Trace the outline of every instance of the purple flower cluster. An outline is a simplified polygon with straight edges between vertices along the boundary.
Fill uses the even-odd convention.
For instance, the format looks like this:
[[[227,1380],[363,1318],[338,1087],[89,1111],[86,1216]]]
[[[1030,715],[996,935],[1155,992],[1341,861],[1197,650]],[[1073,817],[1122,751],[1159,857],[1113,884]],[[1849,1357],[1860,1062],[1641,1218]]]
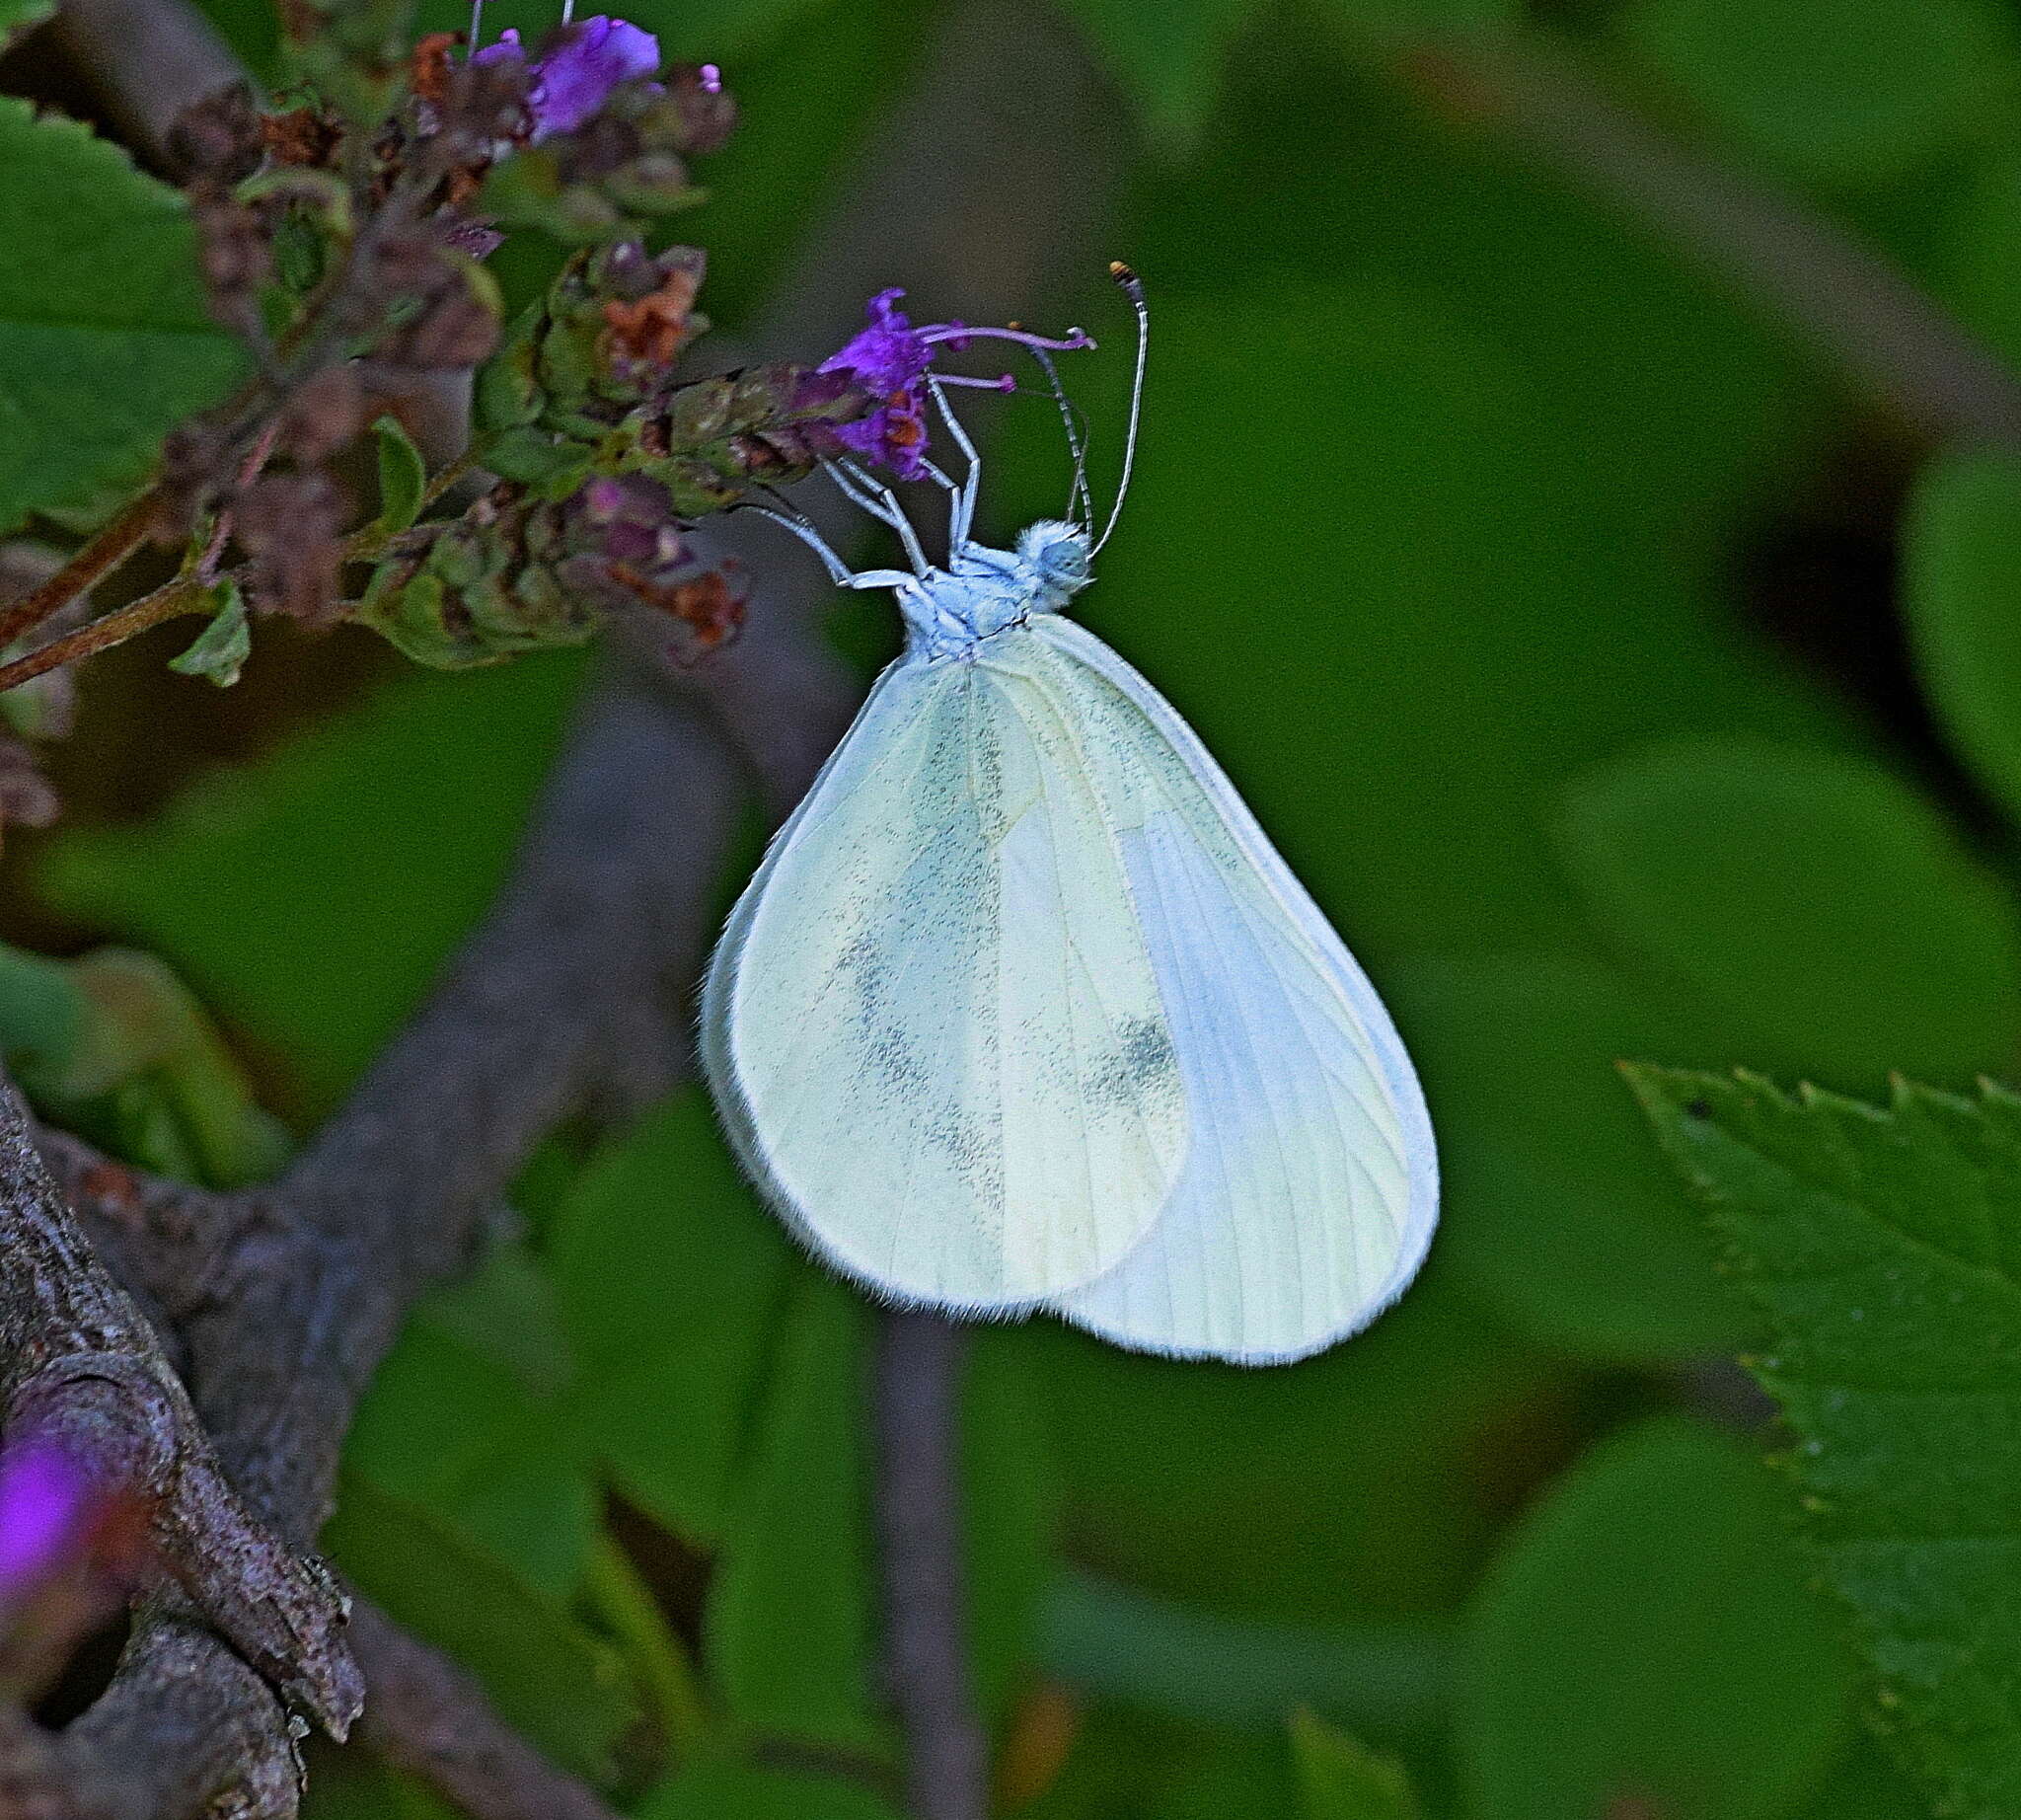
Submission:
[[[473,54],[472,63],[482,64],[509,58],[527,59],[532,82],[528,103],[532,118],[531,141],[537,142],[552,135],[575,131],[597,113],[621,84],[654,77],[661,63],[656,37],[623,20],[596,16],[563,27],[544,40],[539,57],[529,59],[516,29],[505,29],[498,41]]]
[[[877,402],[867,417],[834,426],[833,434],[851,450],[906,481],[925,477],[928,431],[929,377],[938,348],[962,349],[971,339],[1003,340],[1036,349],[1070,351],[1093,347],[1092,339],[1077,329],[1064,339],[1043,338],[1018,329],[973,328],[954,322],[914,327],[897,303],[905,291],[894,287],[875,294],[866,306],[870,324],[815,370],[848,376],[851,384]],[[1009,374],[993,381],[939,374],[940,383],[1010,391],[1014,383]]]

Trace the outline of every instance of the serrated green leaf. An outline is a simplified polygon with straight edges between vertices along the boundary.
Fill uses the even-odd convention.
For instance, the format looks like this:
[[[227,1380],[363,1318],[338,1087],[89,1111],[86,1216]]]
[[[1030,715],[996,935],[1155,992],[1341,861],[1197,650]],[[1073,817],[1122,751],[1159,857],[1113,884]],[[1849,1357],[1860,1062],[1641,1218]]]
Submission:
[[[1935,458],[1917,478],[1904,532],[1904,601],[1917,671],[1937,717],[1960,754],[2011,816],[2021,820],[2021,458],[1993,451],[1961,450]]]
[[[221,397],[245,366],[242,351],[210,321],[197,278],[194,244],[187,209],[178,193],[138,172],[121,152],[66,118],[37,119],[27,103],[0,97],[0,531],[36,512],[87,511],[104,504],[112,491],[137,485],[171,424]]]
[[[427,487],[426,463],[420,451],[398,419],[389,415],[378,417],[373,425],[376,440],[379,494],[378,529],[395,534],[412,525],[418,516]]]
[[[1307,1709],[1293,1713],[1289,1732],[1306,1820],[1424,1820],[1424,1812],[1401,1763],[1374,1752]]]
[[[888,1742],[872,1699],[873,1598],[863,1436],[870,1314],[852,1290],[807,1267],[797,1272],[755,1454],[739,1488],[723,1553],[704,1610],[705,1657],[730,1714],[749,1725],[800,1741],[860,1750],[881,1750]]]
[[[767,1373],[794,1268],[792,1251],[776,1219],[757,1204],[717,1132],[705,1096],[692,1088],[598,1155],[555,1218],[546,1259],[580,1374],[568,1398],[569,1418],[587,1453],[602,1459],[625,1493],[679,1535],[712,1546],[725,1535],[734,1486],[752,1441]]]
[[[561,1603],[530,1586],[495,1557],[423,1508],[381,1491],[363,1479],[347,1475],[322,1545],[358,1586],[399,1621],[463,1663],[479,1678],[504,1717],[557,1762],[592,1780],[610,1782],[616,1775],[621,1743],[639,1718],[638,1699],[616,1651],[578,1625]]]
[[[1068,8],[1136,104],[1152,141],[1169,154],[1184,154],[1196,145],[1218,99],[1227,56],[1238,33],[1257,10],[1256,0],[1176,0],[1155,7],[1133,0],[1069,0]]]
[[[1946,1082],[1965,1082],[2004,1062],[2021,1020],[2021,942],[2010,897],[1973,861],[1927,799],[1870,760],[1759,743],[1690,741],[1650,748],[1571,788],[1562,824],[1566,859],[1594,921],[1614,944],[1686,986],[1729,1026],[1743,1059],[1854,1089],[1879,1084],[1894,1067]]]
[[[222,602],[201,635],[170,663],[168,668],[181,674],[207,679],[220,688],[235,685],[251,652],[250,624],[243,596],[236,582],[227,577],[217,587]]]
[[[1557,1820],[1643,1808],[1705,1820],[1772,1820],[1820,1782],[1849,1730],[1853,1666],[1827,1614],[1805,1587],[1771,1479],[1740,1445],[1668,1418],[1616,1436],[1561,1480],[1526,1521],[1479,1594],[1458,1736],[1471,1811],[1500,1820]]]
[[[2014,71],[2011,26],[1987,0],[1921,0],[1909,7],[1887,0],[1753,0],[1740,8],[1719,0],[1637,0],[1621,22],[1627,38],[1653,67],[1740,144],[1805,176],[1835,182],[1870,182],[1906,174],[1991,120]]]
[[[1997,1820],[2021,1810],[2021,1100],[1991,1085],[1972,1100],[1903,1084],[1885,1111],[1818,1092],[1791,1100],[1765,1081],[1636,1069],[1629,1077],[1670,1158],[1706,1204],[1735,1275],[1771,1324],[1772,1345],[1753,1366],[1797,1439],[1783,1463],[1800,1496],[1805,1531],[1825,1580],[1855,1614],[1861,1645],[1881,1682],[1886,1741],[1943,1794],[1947,1814]]]

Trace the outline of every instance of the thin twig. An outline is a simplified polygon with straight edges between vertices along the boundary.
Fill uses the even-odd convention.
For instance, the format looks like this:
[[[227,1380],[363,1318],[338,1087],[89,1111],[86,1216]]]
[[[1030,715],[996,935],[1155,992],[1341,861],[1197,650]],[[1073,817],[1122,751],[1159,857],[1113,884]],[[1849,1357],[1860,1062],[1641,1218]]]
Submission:
[[[431,1784],[474,1820],[618,1820],[617,1813],[580,1782],[561,1772],[499,1718],[485,1692],[467,1672],[412,1637],[362,1600],[353,1611],[353,1641],[374,1695],[361,1724],[361,1735],[390,1763]]]
[[[1668,136],[1612,100],[1566,55],[1497,35],[1421,46],[1399,66],[1406,79],[1436,95],[1450,111],[1499,128],[1541,154],[1563,173],[1655,229],[1804,335],[1837,368],[1928,435],[2006,445],[2021,442],[2021,381],[1986,346],[1876,250],[1769,184],[1743,178]]]
[[[960,1479],[960,1386],[966,1331],[932,1313],[894,1310],[881,1314],[873,1392],[878,1492],[876,1507],[886,1618],[885,1658],[887,1677],[908,1749],[906,1783],[912,1820],[987,1820],[989,1776],[988,1740],[974,1699],[966,1606]]]
[[[177,616],[202,611],[207,585],[198,575],[181,575],[131,602],[0,667],[0,694],[46,672],[112,647]]]
[[[146,539],[158,498],[152,490],[133,500],[33,591],[0,611],[0,650],[85,594],[136,551]]]

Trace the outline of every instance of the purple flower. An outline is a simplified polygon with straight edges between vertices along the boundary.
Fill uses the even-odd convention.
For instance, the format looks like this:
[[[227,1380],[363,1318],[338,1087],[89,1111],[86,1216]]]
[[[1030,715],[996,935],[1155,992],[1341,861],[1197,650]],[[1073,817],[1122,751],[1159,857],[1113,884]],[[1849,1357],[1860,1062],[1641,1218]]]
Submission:
[[[657,38],[625,21],[599,15],[563,27],[544,40],[540,57],[528,61],[533,82],[529,97],[533,141],[576,130],[603,107],[614,90],[627,82],[653,77],[660,67]],[[507,28],[497,42],[474,53],[474,64],[527,55],[516,30]]]
[[[972,328],[953,322],[913,328],[907,315],[895,306],[905,291],[894,287],[875,294],[866,306],[870,323],[815,371],[847,375],[852,385],[878,402],[866,417],[833,426],[834,437],[866,460],[889,469],[901,480],[918,480],[926,475],[928,377],[938,348],[960,349],[973,338],[1004,340],[1036,349],[1068,351],[1093,347],[1092,340],[1077,329],[1064,339],[1047,339],[1017,329]],[[1014,383],[1008,374],[995,381],[940,374],[941,383],[1010,391]]]
[[[0,1608],[16,1605],[75,1560],[87,1543],[103,1502],[88,1476],[65,1451],[47,1442],[32,1439],[0,1454]]]

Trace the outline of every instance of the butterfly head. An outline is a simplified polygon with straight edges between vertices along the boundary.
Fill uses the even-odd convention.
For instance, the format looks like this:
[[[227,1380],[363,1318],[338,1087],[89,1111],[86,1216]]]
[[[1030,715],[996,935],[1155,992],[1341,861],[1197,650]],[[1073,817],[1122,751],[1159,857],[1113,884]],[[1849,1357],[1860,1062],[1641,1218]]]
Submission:
[[[1056,611],[1092,580],[1091,540],[1084,526],[1061,520],[1042,520],[1026,528],[1017,539],[1016,555],[1037,588],[1037,611]]]

